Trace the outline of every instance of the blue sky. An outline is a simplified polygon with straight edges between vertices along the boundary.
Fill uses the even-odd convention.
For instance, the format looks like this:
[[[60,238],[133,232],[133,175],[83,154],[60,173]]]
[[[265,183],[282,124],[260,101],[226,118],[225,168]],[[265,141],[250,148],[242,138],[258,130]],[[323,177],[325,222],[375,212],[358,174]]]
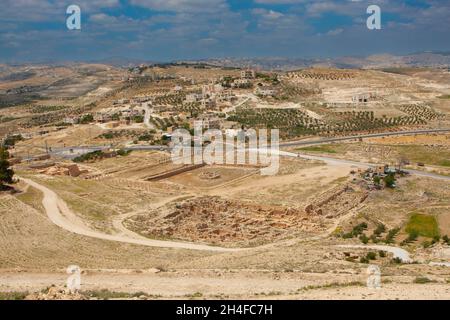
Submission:
[[[214,57],[260,57],[264,56],[307,57],[363,56],[382,53],[403,54],[428,50],[450,51],[450,0],[68,0],[0,0],[0,62],[91,60],[119,57],[157,61],[167,61],[181,59],[198,59]],[[82,12],[82,31],[69,31],[66,27],[66,7],[72,4],[80,5]],[[366,26],[367,7],[372,4],[378,4],[382,11],[382,30],[368,30]]]

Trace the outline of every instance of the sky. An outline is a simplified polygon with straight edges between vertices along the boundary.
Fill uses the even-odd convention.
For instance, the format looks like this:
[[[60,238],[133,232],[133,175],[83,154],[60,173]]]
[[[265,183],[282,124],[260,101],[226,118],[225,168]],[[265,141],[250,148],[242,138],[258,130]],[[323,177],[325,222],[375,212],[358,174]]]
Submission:
[[[91,61],[119,57],[149,61],[163,61],[231,57],[269,57],[322,58],[344,56],[365,56],[385,53],[396,54],[406,54],[425,51],[450,51],[450,0],[68,0],[0,0],[0,62],[85,61]],[[378,5],[381,9],[381,30],[369,30],[365,24],[369,15],[366,11],[369,5]],[[68,30],[66,20],[69,16],[66,12],[68,5],[78,5],[81,10],[81,30]]]

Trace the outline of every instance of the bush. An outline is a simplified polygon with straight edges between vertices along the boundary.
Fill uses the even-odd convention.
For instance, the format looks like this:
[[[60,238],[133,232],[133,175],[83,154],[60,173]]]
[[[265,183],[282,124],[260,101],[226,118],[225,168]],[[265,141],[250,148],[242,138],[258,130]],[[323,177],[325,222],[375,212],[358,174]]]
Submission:
[[[433,239],[431,243],[432,244],[434,244],[439,243],[440,239],[440,236],[436,236],[434,237],[433,238]]]
[[[382,258],[386,257],[386,252],[384,251],[379,251],[379,256]]]
[[[122,156],[127,156],[133,151],[131,150],[127,150],[121,149],[117,151],[117,155]]]
[[[417,240],[418,236],[419,236],[419,232],[415,230],[413,230],[409,232],[407,240],[408,242],[412,242],[416,240]]]
[[[446,244],[450,245],[450,238],[446,235],[442,237],[442,239]]]
[[[387,175],[384,179],[385,185],[388,188],[394,188],[395,186],[395,184],[396,180],[394,175],[392,174]]]
[[[375,242],[375,244],[379,242],[379,240],[376,234],[372,234],[370,237],[370,239],[374,244]]]
[[[432,244],[428,241],[424,241],[422,244],[423,248],[425,248],[425,249],[430,247],[431,245]]]
[[[380,185],[381,181],[381,178],[379,176],[375,176],[373,179],[373,181],[376,185]]]
[[[121,156],[123,157],[128,156],[131,152],[131,150],[119,149],[120,150],[116,150],[116,154],[117,156]]]
[[[138,137],[138,140],[141,141],[150,141],[154,139],[154,136],[153,135],[149,133],[146,133]]]
[[[379,224],[374,232],[375,235],[379,236],[386,231],[386,227],[382,224]]]
[[[0,189],[2,189],[3,188],[5,183],[9,183],[7,184],[13,183],[13,181],[14,171],[10,168],[10,164],[8,160],[9,158],[9,153],[5,148],[1,147],[0,148]]]
[[[419,233],[417,231],[413,230],[412,232],[411,230],[407,238],[403,241],[402,242],[401,244],[404,245],[408,244],[412,242],[416,241],[419,235]]]
[[[414,283],[419,284],[424,284],[433,282],[433,281],[426,277],[416,277],[414,281]]]
[[[370,262],[368,258],[366,257],[361,257],[360,259],[360,263],[368,264]]]
[[[396,257],[392,259],[392,261],[391,259],[392,263],[397,264],[401,264],[402,262],[402,260],[400,258]]]
[[[376,260],[376,253],[374,252],[368,252],[366,256],[367,259],[370,260]]]
[[[369,240],[369,238],[365,235],[364,234],[359,237],[359,238],[363,244],[368,244]]]
[[[90,123],[94,121],[94,118],[92,114],[87,114],[83,116],[80,119],[80,124],[86,124]]]
[[[100,151],[96,151],[85,154],[77,157],[73,159],[73,163],[74,162],[80,163],[92,160],[100,159],[104,157],[104,152],[99,150]]]
[[[400,228],[395,228],[391,230],[388,233],[384,242],[387,244],[390,244],[394,243],[394,239],[396,235],[397,235],[400,230]]]
[[[140,115],[136,115],[138,116],[134,116],[133,121],[137,123],[143,123],[144,121],[144,116]]]
[[[16,143],[24,140],[22,136],[23,135],[17,134],[19,135],[15,135],[7,136],[4,140],[3,145],[7,148],[15,146]]]

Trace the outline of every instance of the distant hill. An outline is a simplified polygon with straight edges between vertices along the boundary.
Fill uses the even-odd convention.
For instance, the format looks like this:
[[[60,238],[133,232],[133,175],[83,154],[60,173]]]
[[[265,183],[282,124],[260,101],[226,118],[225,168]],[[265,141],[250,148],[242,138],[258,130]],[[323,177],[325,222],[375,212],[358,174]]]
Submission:
[[[325,59],[284,58],[280,57],[254,58],[228,58],[212,59],[189,61],[192,63],[205,63],[216,66],[245,68],[249,67],[264,70],[281,70],[286,71],[304,68],[313,67],[356,68],[371,69],[376,69],[398,67],[450,67],[450,52],[423,52],[402,56],[398,56],[387,54],[374,55],[366,57],[344,57]]]

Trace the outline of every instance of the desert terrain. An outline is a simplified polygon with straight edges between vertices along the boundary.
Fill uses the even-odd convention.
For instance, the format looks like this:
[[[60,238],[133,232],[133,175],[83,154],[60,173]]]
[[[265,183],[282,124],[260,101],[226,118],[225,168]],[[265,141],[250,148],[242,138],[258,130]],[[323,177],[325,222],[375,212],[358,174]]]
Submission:
[[[428,68],[385,70],[314,68],[277,72],[180,63],[175,65],[141,66],[131,69],[100,65],[28,67],[2,69],[0,75],[0,135],[8,149],[15,180],[9,189],[0,192],[0,299],[416,299],[450,299],[450,86],[449,69]],[[194,120],[225,133],[267,128],[280,130],[279,169],[275,175],[261,175],[262,164],[176,164],[171,160],[172,134],[178,128],[193,130]],[[81,270],[81,289],[75,296],[64,293],[68,265],[78,265]],[[369,289],[366,284],[368,265],[377,265],[381,271],[381,289]],[[65,84],[68,77],[78,84]],[[27,96],[18,88],[27,88]]]

